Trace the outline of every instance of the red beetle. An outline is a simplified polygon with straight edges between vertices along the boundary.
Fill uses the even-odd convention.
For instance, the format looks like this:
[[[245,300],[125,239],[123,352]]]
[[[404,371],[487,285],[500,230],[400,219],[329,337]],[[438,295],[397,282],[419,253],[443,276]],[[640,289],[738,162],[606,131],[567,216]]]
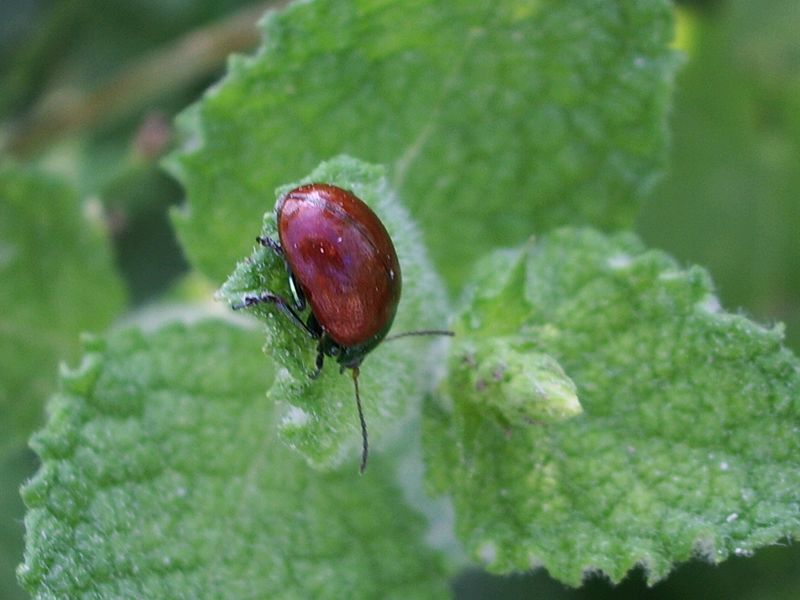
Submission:
[[[351,192],[329,184],[313,183],[295,188],[279,198],[275,206],[279,241],[258,237],[257,242],[271,249],[283,259],[287,267],[293,302],[272,292],[264,292],[256,296],[245,296],[239,308],[265,303],[273,303],[311,337],[317,341],[317,357],[312,377],[318,376],[326,356],[335,358],[341,369],[350,368],[352,372],[363,443],[361,471],[365,470],[368,453],[367,429],[358,388],[359,367],[365,356],[385,338],[393,322],[401,294],[402,280],[398,258],[389,234],[374,212]],[[441,334],[452,335],[450,331],[426,330],[392,336]],[[300,316],[309,303],[311,311],[305,320]]]

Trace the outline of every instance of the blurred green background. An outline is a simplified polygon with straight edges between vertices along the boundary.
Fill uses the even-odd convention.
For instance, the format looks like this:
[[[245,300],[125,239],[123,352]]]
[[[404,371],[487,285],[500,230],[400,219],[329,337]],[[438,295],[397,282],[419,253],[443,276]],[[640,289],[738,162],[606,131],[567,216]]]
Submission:
[[[127,283],[131,308],[142,307],[171,288],[188,270],[166,218],[169,207],[181,202],[181,188],[158,168],[158,161],[173,144],[171,118],[223,74],[225,58],[231,51],[248,52],[259,42],[254,21],[266,6],[280,4],[237,0],[3,0],[0,4],[0,157],[33,162],[67,178],[83,196],[102,200],[117,264]],[[711,2],[685,2],[676,7],[676,44],[685,54],[685,64],[677,80],[671,125],[672,139],[670,170],[644,205],[636,228],[649,245],[669,251],[685,263],[707,266],[715,279],[723,305],[764,322],[784,321],[788,345],[800,353],[800,4],[795,0],[719,0]],[[697,561],[678,568],[669,579],[648,590],[639,571],[614,589],[597,577],[578,590],[568,590],[542,573],[500,578],[476,570],[463,573],[453,584],[457,598],[800,598],[800,550],[787,541],[787,546],[764,549],[752,557],[734,559],[715,567]],[[37,468],[32,453],[22,448],[0,457],[0,598],[23,598],[13,575],[22,553],[23,511],[18,485]]]

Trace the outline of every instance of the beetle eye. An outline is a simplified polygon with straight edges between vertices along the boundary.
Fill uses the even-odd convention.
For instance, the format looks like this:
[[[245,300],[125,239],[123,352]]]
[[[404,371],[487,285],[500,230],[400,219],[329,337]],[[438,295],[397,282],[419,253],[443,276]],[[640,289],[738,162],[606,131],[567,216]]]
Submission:
[[[330,350],[330,355],[333,357],[340,355],[341,349],[338,345],[333,345]]]

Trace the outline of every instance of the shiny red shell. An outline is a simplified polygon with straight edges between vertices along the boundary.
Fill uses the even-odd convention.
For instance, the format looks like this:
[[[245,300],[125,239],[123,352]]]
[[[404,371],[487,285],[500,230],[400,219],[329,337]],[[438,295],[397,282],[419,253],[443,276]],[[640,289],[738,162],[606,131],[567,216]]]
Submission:
[[[314,183],[296,188],[280,198],[276,205],[277,225],[281,246],[290,269],[319,324],[334,342],[345,348],[378,342],[388,331],[394,318],[401,292],[401,273],[395,249],[387,231],[373,211],[351,192],[329,184]]]

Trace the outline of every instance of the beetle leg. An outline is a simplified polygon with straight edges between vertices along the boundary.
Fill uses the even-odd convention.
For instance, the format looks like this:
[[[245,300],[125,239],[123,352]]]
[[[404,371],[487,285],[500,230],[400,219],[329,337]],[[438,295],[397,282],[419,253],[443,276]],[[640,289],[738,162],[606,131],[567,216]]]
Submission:
[[[284,251],[279,242],[269,237],[258,236],[256,240],[259,244],[270,249],[277,255],[283,259],[285,256]]]
[[[315,369],[308,375],[312,379],[316,379],[319,375],[323,367],[324,359],[324,354],[322,346],[323,342],[320,338],[317,349],[317,354],[315,362]]]
[[[314,312],[310,313],[306,322],[306,328],[314,333],[315,339],[320,339],[320,343],[323,342],[322,337],[324,335],[324,331],[317,320],[313,313]],[[325,346],[328,344],[323,344],[321,343],[321,347]]]
[[[233,305],[232,308],[238,310],[260,304],[269,303],[273,304],[280,310],[297,326],[304,331],[313,339],[318,339],[320,335],[306,325],[301,318],[290,305],[287,300],[280,296],[269,292],[264,292],[257,296],[244,296],[242,304]]]

